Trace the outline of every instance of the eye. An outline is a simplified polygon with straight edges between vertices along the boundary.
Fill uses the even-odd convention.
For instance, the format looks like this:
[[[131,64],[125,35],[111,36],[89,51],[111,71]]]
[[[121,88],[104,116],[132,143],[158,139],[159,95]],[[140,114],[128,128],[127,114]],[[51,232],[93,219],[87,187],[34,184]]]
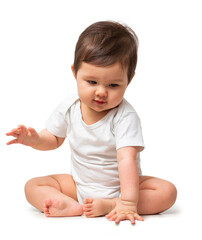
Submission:
[[[87,82],[92,85],[94,85],[98,83],[96,81],[88,80]]]
[[[109,86],[113,88],[120,86],[117,84],[110,84]]]

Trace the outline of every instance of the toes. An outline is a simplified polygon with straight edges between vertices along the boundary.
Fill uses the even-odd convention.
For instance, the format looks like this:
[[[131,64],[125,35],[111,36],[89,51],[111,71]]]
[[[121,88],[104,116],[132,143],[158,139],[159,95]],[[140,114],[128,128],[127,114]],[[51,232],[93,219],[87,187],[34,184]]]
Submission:
[[[86,198],[83,200],[84,206],[83,207],[84,215],[89,218],[90,217],[92,217],[92,210],[93,206],[92,202],[93,204],[93,199]]]
[[[50,216],[49,207],[51,206],[52,202],[50,199],[46,199],[43,206],[43,210],[46,217],[49,217]]]
[[[86,197],[83,201],[84,204],[89,204],[90,202],[90,205],[93,201],[93,199],[87,198]]]
[[[93,207],[93,205],[91,204],[86,204],[83,208],[84,211],[88,211],[92,209]]]
[[[52,207],[55,208],[59,208],[60,206],[60,202],[57,200],[53,200],[52,203]]]
[[[52,200],[50,199],[46,199],[44,203],[44,207],[48,207],[52,205]]]
[[[50,214],[48,208],[44,208],[44,211],[43,211],[46,217],[48,217]]]
[[[48,212],[44,212],[44,213],[46,217],[50,217],[50,213]]]
[[[88,218],[92,217],[92,215],[91,211],[87,212],[84,212],[84,215]]]

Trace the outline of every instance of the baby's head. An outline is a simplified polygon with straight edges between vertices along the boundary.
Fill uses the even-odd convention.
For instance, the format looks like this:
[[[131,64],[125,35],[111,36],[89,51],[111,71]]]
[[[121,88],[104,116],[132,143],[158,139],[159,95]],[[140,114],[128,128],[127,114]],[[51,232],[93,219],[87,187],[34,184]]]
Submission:
[[[136,35],[133,30],[128,27],[129,26],[124,26],[116,22],[106,21],[100,21],[102,22],[97,22],[91,25],[85,30],[83,31],[78,40],[75,51],[75,55],[73,67],[74,73],[76,75],[82,63],[83,62],[91,64],[96,66],[103,67],[112,65],[118,62],[125,69],[127,69],[128,85],[134,76],[137,62],[137,58],[138,40]]]

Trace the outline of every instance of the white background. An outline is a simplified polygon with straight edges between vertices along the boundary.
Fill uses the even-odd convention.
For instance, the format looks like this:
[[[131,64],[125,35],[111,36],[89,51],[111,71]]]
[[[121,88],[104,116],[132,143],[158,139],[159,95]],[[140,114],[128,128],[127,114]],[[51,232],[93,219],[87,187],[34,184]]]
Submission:
[[[201,235],[201,172],[200,163],[202,159],[201,149],[202,137],[201,90],[202,70],[201,66],[202,58],[202,39],[201,24],[202,20],[200,2],[196,0],[151,0],[98,1],[84,0],[65,1],[57,0],[23,0],[3,0],[0,4],[0,124],[0,200],[2,225],[0,233],[4,239],[20,238],[37,239],[67,239],[70,235],[75,238],[94,239],[131,237],[145,239],[153,237],[157,239],[176,239],[180,237],[192,237],[196,234],[199,240]],[[84,217],[66,218],[48,218],[31,207],[26,201],[24,195],[24,185],[27,180],[33,177],[55,173],[62,173],[69,172],[69,150],[67,140],[60,149],[48,152],[42,152],[20,145],[6,146],[6,142],[11,139],[4,134],[19,124],[35,127],[39,131],[45,127],[45,121],[57,104],[69,94],[76,91],[76,84],[71,72],[71,65],[73,61],[75,45],[79,35],[88,25],[101,20],[114,20],[128,24],[135,31],[139,38],[139,59],[135,77],[129,86],[125,97],[133,104],[141,119],[146,148],[142,154],[142,166],[143,174],[156,176],[172,181],[178,188],[178,198],[174,207],[163,214],[145,217],[145,222],[139,222],[133,227],[128,221],[122,222],[117,226],[104,218],[88,219]]]

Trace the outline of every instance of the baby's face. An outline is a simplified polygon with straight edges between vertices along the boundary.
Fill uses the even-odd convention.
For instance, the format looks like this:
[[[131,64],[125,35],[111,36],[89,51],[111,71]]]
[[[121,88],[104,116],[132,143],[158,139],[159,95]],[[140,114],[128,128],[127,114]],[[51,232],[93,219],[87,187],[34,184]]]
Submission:
[[[121,65],[118,63],[105,67],[100,67],[90,64],[83,62],[80,67],[78,71],[76,76],[78,91],[81,103],[86,105],[89,108],[97,112],[107,111],[119,105],[121,102],[128,84],[127,71],[123,69]]]

